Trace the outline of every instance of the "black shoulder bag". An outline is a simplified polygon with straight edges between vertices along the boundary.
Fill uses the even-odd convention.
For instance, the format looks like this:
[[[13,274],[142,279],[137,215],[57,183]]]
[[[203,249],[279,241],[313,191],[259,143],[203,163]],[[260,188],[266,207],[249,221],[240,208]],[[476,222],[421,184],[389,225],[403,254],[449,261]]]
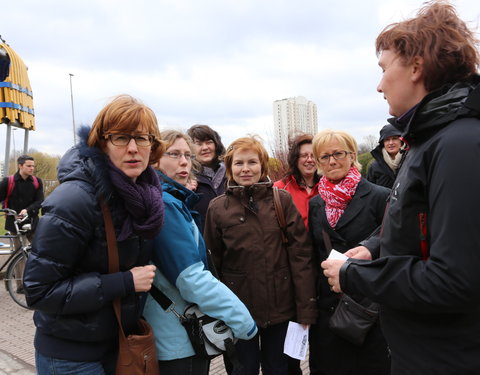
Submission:
[[[368,333],[377,320],[379,312],[379,304],[370,301],[369,306],[361,304],[343,292],[339,297],[339,302],[329,321],[329,327],[335,334],[352,343],[359,346],[363,344]],[[322,234],[327,254],[332,250],[331,240],[329,234],[322,228]]]

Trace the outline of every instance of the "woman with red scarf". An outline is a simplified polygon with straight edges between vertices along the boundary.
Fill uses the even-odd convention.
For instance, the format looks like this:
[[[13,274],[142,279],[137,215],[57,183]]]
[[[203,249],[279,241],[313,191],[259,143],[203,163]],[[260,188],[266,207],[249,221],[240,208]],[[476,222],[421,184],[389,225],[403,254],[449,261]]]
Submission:
[[[313,140],[313,152],[319,173],[323,175],[318,184],[319,194],[309,201],[309,226],[319,263],[328,257],[324,236],[329,237],[332,248],[342,253],[355,246],[365,239],[380,226],[389,193],[389,189],[373,184],[361,176],[359,171],[361,167],[357,159],[357,143],[351,135],[343,131],[324,130],[316,135]],[[361,346],[357,346],[335,335],[329,328],[329,320],[339,301],[338,295],[332,292],[323,274],[319,272],[318,291],[319,314],[317,323],[310,328],[310,374],[337,375],[355,374],[370,375],[382,375],[391,373],[387,346],[378,322],[372,328]],[[364,302],[361,297],[351,296],[360,302]]]

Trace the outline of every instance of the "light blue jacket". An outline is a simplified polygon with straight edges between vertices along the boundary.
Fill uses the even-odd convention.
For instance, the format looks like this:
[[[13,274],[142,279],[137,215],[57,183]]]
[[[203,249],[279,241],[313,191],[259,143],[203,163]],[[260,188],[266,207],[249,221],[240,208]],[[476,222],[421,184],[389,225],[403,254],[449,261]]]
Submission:
[[[232,330],[236,338],[248,340],[258,332],[254,321],[244,304],[239,300],[233,292],[211,274],[207,267],[205,244],[192,214],[196,216],[197,212],[189,210],[198,199],[196,194],[159,172],[160,177],[163,181],[163,197],[165,206],[164,225],[161,231],[154,241],[153,262],[157,268],[154,284],[158,288],[174,302],[176,311],[183,313],[186,306],[191,303],[197,304],[202,312],[210,316],[223,320]],[[144,316],[153,328],[156,339],[157,349],[158,360],[170,360],[188,357],[195,354],[185,330],[173,313],[165,311],[149,294],[144,311]]]

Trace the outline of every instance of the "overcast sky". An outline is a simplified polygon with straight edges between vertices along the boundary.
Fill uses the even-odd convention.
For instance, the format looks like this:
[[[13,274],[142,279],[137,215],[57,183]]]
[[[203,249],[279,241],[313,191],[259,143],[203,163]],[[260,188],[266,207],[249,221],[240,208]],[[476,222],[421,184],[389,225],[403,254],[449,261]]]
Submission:
[[[99,110],[115,95],[126,93],[136,97],[155,110],[161,129],[174,128],[184,130],[196,123],[208,124],[218,131],[226,145],[244,134],[257,134],[263,137],[268,147],[273,135],[272,105],[274,100],[301,95],[317,104],[319,129],[330,128],[350,131],[360,143],[366,135],[377,135],[389,116],[387,104],[375,90],[381,75],[374,49],[375,38],[386,25],[414,15],[423,2],[419,0],[343,0],[336,1],[314,0],[138,0],[26,1],[2,1],[0,34],[26,63],[33,92],[36,117],[36,131],[30,133],[30,147],[48,153],[62,155],[73,143],[69,72],[74,74],[72,81],[76,124],[91,124]],[[480,19],[480,2],[476,0],[453,1],[462,17],[476,30]],[[0,160],[4,159],[6,126],[0,125]],[[14,137],[16,150],[23,148],[23,130],[17,130]]]

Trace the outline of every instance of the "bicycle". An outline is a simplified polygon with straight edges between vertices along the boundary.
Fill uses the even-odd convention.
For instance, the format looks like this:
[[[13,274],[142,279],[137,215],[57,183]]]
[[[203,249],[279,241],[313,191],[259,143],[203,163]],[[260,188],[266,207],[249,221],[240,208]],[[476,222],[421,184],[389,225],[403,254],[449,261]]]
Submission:
[[[19,217],[16,211],[6,208],[0,210],[5,216],[9,215],[14,217],[14,224],[17,234],[12,234],[8,233],[4,235],[0,235],[0,243],[3,240],[8,240],[8,247],[4,246],[0,247],[0,255],[10,255],[5,262],[0,268],[0,273],[6,267],[5,277],[4,279],[6,289],[14,301],[23,308],[28,308],[23,287],[23,273],[26,261],[31,248],[27,235],[31,230],[31,223],[22,224],[28,217],[28,215]]]

